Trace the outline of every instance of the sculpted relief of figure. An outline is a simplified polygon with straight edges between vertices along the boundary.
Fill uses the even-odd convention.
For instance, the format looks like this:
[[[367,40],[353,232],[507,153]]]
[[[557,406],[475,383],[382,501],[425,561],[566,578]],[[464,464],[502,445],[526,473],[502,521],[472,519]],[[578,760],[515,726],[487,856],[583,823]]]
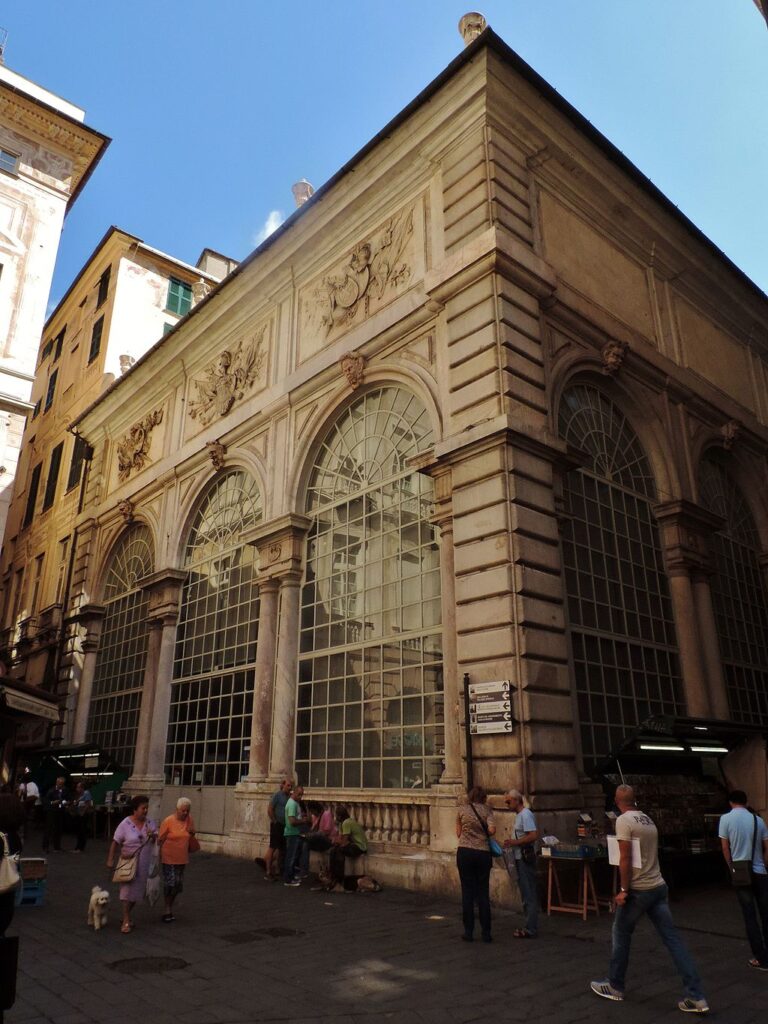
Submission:
[[[340,271],[325,277],[311,292],[311,307],[308,318],[312,326],[319,327],[327,338],[335,329],[350,324],[362,309],[363,316],[369,315],[372,305],[381,301],[386,293],[408,283],[412,270],[404,258],[405,251],[413,235],[413,207],[392,217],[383,228],[355,246]]]
[[[149,414],[131,427],[127,434],[122,437],[117,443],[118,477],[121,482],[125,482],[134,470],[139,471],[143,469],[149,460],[149,453],[151,442],[151,434],[154,427],[162,422],[163,416],[163,409],[158,409]]]
[[[241,399],[257,380],[262,379],[265,373],[267,353],[265,344],[266,324],[248,344],[242,340],[234,351],[225,350],[204,371],[205,377],[193,381],[197,394],[189,405],[190,416],[205,425],[226,414],[237,400]]]

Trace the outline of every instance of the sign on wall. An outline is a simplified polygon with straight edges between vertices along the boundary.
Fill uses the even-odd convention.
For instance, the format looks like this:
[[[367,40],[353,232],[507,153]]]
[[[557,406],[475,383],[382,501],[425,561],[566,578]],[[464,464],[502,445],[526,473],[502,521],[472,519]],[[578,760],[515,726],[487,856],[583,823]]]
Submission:
[[[481,734],[508,733],[513,732],[514,722],[512,713],[511,680],[491,681],[493,682],[470,683],[468,687],[470,732],[474,735]]]

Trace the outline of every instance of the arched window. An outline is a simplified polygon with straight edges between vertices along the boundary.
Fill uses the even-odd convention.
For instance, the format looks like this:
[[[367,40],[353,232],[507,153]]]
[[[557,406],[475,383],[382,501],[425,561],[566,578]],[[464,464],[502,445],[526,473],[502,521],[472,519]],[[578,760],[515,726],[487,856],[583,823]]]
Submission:
[[[154,571],[153,541],[150,531],[144,524],[135,524],[120,537],[108,561],[104,590],[105,614],[97,657],[88,720],[87,733],[89,741],[101,746],[126,770],[132,770],[146,661],[148,598],[140,583]]]
[[[701,505],[724,519],[723,528],[712,536],[711,547],[715,571],[711,579],[712,594],[724,674],[727,686],[730,714],[735,721],[768,726],[768,596],[759,559],[761,549],[756,525],[743,494],[713,451],[705,455],[700,465],[699,484]]]
[[[562,535],[568,613],[584,761],[588,772],[645,718],[655,714],[683,714],[685,710],[678,664],[672,606],[652,504],[656,497],[652,471],[638,438],[619,408],[595,386],[578,383],[564,392],[559,411],[559,434],[566,442],[590,456],[588,466],[567,474],[564,485],[565,516]]]
[[[258,626],[257,554],[254,546],[242,543],[242,533],[257,524],[263,517],[261,495],[255,482],[246,472],[235,470],[216,478],[206,492],[187,535],[183,562],[188,574],[183,590],[176,646],[166,760],[166,781],[174,785],[234,785],[247,772]]]
[[[432,445],[431,425],[423,404],[409,392],[395,387],[383,387],[365,394],[340,414],[321,444],[309,482],[306,510],[311,517],[302,605],[296,745],[296,766],[300,780],[313,786],[421,788],[436,782],[442,772],[444,706],[440,626],[441,622],[439,552],[430,519],[432,481],[410,468],[407,461]]]

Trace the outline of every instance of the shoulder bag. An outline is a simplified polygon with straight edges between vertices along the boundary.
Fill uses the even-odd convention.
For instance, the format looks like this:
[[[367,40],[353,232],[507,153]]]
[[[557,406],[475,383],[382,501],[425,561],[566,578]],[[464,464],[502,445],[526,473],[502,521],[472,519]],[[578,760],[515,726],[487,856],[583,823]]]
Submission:
[[[487,838],[489,851],[493,857],[502,857],[504,851],[500,844],[489,834],[487,825],[475,808],[474,804],[470,803],[469,805],[480,823],[481,827]]]
[[[188,851],[191,855],[191,853],[199,852],[201,848],[200,842],[197,840],[196,835],[191,832],[187,826],[188,838]]]
[[[757,831],[757,818],[753,812],[753,831],[752,854],[749,860],[732,861],[731,866],[731,879],[733,887],[740,888],[752,887],[752,866],[756,849]]]
[[[132,882],[135,878],[138,865],[138,858],[145,843],[143,841],[136,852],[130,855],[126,856],[121,853],[112,877],[113,883],[124,884]]]
[[[0,856],[0,894],[4,894],[15,890],[20,883],[20,878],[18,864],[19,856],[10,854],[10,847],[7,834],[0,832],[0,840],[2,844],[2,856]]]

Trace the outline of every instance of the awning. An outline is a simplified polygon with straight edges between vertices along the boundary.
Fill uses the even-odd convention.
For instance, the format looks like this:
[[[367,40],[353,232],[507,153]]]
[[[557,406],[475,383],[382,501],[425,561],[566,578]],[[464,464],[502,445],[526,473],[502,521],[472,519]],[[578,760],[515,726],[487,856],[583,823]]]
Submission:
[[[59,711],[57,706],[35,696],[2,686],[0,690],[0,695],[8,708],[30,715],[42,718],[52,722],[59,722]]]

